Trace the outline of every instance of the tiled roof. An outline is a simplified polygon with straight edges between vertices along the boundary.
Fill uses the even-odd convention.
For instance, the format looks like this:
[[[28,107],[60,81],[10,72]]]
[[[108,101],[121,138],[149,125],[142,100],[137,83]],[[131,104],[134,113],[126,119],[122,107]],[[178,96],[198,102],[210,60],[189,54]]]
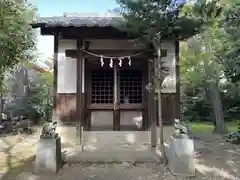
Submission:
[[[42,17],[37,20],[37,22],[31,24],[33,28],[44,27],[97,27],[115,27],[119,25],[123,20],[123,18],[119,15],[111,13],[99,14],[95,13],[89,14],[78,14],[74,13],[76,14],[65,14],[64,16],[52,17]]]

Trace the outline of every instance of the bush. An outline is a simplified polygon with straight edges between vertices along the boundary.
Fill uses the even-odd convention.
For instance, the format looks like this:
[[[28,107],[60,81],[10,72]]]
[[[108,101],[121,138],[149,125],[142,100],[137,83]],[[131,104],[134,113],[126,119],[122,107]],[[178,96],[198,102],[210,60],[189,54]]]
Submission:
[[[230,132],[226,137],[226,141],[230,142],[234,144],[240,144],[240,121],[238,121],[237,125],[238,123],[238,131],[236,132]]]

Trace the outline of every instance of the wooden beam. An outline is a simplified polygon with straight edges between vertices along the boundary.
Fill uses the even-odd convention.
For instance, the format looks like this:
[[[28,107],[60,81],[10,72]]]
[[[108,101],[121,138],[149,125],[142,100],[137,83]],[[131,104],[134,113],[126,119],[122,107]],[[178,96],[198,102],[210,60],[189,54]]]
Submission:
[[[52,35],[57,32],[61,32],[63,40],[64,39],[110,39],[134,39],[138,38],[138,37],[130,35],[126,32],[118,30],[117,28],[109,27],[63,27],[59,27],[55,26],[57,27],[41,27],[41,35]],[[172,36],[167,36],[161,37],[165,40],[173,40],[173,36],[171,35]]]
[[[62,38],[69,39],[83,38],[86,39],[129,39],[130,37],[127,32],[123,32],[118,30],[118,29],[111,27],[70,27],[66,28],[59,28],[62,33]]]
[[[110,54],[122,54],[127,56],[129,55],[138,54],[139,52],[139,56],[143,54],[147,55],[146,54],[145,52],[150,52],[146,50],[136,49],[91,49],[91,47],[88,51],[89,53],[93,53],[101,55],[102,54],[106,55],[105,54],[105,53]],[[83,54],[88,54],[87,52],[83,52]]]

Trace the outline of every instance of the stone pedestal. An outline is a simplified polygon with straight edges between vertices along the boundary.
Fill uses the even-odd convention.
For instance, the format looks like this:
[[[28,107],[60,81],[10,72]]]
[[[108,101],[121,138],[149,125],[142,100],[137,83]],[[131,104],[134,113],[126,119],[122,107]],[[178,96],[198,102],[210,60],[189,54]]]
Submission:
[[[40,139],[37,146],[36,160],[35,169],[36,173],[43,172],[57,173],[59,169],[60,169],[62,165],[61,152],[61,140],[59,136],[58,138],[54,139]]]
[[[190,139],[180,139],[172,137],[170,137],[169,144],[169,146],[166,153],[168,160],[168,166],[170,170],[173,174],[174,175],[191,176],[195,176],[195,161],[194,156],[195,152],[194,151],[194,141]]]

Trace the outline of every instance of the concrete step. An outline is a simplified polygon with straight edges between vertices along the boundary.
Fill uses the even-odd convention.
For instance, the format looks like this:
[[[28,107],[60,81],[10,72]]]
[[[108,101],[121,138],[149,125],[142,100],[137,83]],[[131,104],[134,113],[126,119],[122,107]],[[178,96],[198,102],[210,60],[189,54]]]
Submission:
[[[156,151],[156,149],[152,149],[150,145],[150,131],[84,131],[83,134],[83,142],[81,146],[75,144],[70,147],[64,149],[64,161],[69,164],[73,163],[88,162],[122,162],[160,162],[160,155]]]
[[[125,150],[119,149],[121,150],[108,151],[104,152],[102,151],[90,152],[82,151],[81,147],[76,147],[64,153],[64,162],[68,164],[76,164],[82,162],[91,162],[95,163],[106,162],[111,163],[132,162],[141,163],[146,162],[160,162],[160,156],[156,151],[156,149],[139,151],[127,149]]]
[[[150,144],[147,143],[143,144],[134,143],[132,144],[124,142],[120,143],[121,142],[115,143],[109,142],[108,144],[107,141],[104,145],[104,143],[84,143],[83,146],[83,151],[86,152],[101,152],[118,151],[128,151],[126,152],[133,151],[144,151],[149,149],[150,148]]]
[[[148,131],[84,131],[83,134],[83,142],[86,143],[95,143],[100,142],[98,143],[103,143],[107,142],[108,144],[118,142],[132,143],[139,142],[150,142],[150,132]]]
[[[145,131],[137,131],[133,132],[121,131],[93,131],[89,132],[89,131],[83,133],[83,146],[84,152],[110,152],[114,151],[115,152],[120,150],[121,151],[139,151],[148,149],[149,144],[150,142],[148,139],[149,132]]]
[[[151,140],[151,132],[149,131],[83,131],[83,137],[82,139],[84,143],[92,143],[99,142],[105,144],[107,144],[104,142],[108,142],[108,144],[112,144],[115,142],[135,143],[136,142],[145,143],[149,143]],[[76,133],[76,127],[72,126],[61,126],[63,127],[58,127],[57,132],[60,134],[61,138],[61,142],[67,144],[71,145],[75,145],[75,143],[80,141],[78,136],[77,138]],[[164,140],[167,141],[174,131],[174,128],[171,126],[165,126],[163,130],[164,136]],[[159,137],[159,129],[157,129],[157,137]]]

